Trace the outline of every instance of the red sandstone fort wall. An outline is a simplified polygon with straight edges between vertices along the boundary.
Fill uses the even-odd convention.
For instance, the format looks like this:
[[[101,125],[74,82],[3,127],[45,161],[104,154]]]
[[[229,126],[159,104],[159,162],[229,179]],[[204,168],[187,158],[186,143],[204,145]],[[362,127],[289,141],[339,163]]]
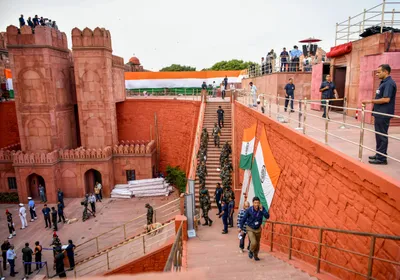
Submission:
[[[273,155],[282,171],[275,193],[271,209],[271,220],[367,232],[372,232],[393,235],[400,235],[400,183],[388,178],[383,174],[371,169],[366,165],[290,129],[283,125],[236,102],[235,107],[235,128],[236,165],[238,166],[243,133],[243,129],[249,127],[257,121],[257,137],[259,137],[262,129],[265,129]],[[370,239],[366,237],[357,237],[353,235],[335,234],[329,233],[324,235],[323,243],[358,252],[368,255]],[[357,271],[366,274],[367,266],[367,258],[348,254],[336,250],[323,248],[322,255],[324,259]],[[374,255],[385,259],[400,260],[400,242],[377,239]],[[379,279],[398,279],[394,266],[383,266],[381,262],[374,260],[373,275]],[[293,240],[293,248],[317,257],[317,245]],[[294,229],[294,236],[300,238],[318,242],[318,231]],[[321,268],[345,279],[355,278],[354,274],[350,274],[323,263]],[[288,238],[275,235],[274,241],[288,247]],[[294,252],[294,256],[314,264],[316,260]],[[276,226],[275,230],[288,235],[289,229],[282,226]],[[269,234],[265,229],[262,238],[263,243],[268,244]],[[236,175],[239,183],[243,181],[243,172],[241,169]],[[285,248],[274,245],[275,250],[287,252]]]
[[[19,135],[17,118],[16,111],[15,102],[12,101],[8,102],[1,102],[0,105],[0,148],[15,144],[20,142]]]
[[[111,271],[105,274],[105,276],[109,276],[119,274],[135,274],[151,272],[162,272],[167,261],[170,252],[172,247],[172,242],[155,251],[129,263]]]
[[[155,133],[154,124],[155,114],[157,115],[159,136],[160,140],[160,170],[164,172],[168,164],[173,166],[178,165],[187,172],[189,168],[189,164],[200,106],[200,102],[196,101],[168,100],[157,100],[153,99],[143,100],[138,100],[128,99],[124,102],[117,104],[118,139],[123,140],[142,140],[149,139],[151,130],[153,134],[153,140]]]

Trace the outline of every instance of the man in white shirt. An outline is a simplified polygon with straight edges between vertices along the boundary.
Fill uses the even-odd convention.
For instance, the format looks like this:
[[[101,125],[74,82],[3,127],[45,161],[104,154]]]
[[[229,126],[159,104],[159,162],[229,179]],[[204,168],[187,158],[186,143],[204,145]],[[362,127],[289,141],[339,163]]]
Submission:
[[[21,229],[23,229],[28,226],[26,217],[27,213],[26,214],[26,209],[22,203],[20,203],[19,206],[20,206],[19,213],[20,218],[21,222]]]
[[[216,83],[214,82],[216,81],[213,81],[212,88],[212,97],[216,97],[217,87]]]
[[[253,101],[253,107],[257,107],[257,87],[252,83],[254,82],[251,82],[249,83],[252,97]]]

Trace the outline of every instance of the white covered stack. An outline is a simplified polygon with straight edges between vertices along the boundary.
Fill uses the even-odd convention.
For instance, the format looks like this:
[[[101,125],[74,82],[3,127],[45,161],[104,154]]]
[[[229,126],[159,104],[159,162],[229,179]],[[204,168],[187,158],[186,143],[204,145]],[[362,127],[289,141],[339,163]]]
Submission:
[[[172,190],[172,186],[171,186],[162,178],[157,178],[153,179],[149,179],[130,181],[126,184],[117,184],[114,188],[111,193],[111,198],[126,198],[137,197],[160,196],[168,196]]]

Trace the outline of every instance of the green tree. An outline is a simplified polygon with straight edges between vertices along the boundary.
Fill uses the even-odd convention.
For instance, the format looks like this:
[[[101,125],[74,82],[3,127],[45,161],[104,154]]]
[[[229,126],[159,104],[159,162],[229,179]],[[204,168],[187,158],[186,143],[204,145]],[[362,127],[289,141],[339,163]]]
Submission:
[[[242,70],[247,69],[249,68],[251,64],[257,64],[257,63],[249,61],[246,62],[242,60],[232,59],[233,60],[225,61],[221,61],[214,64],[211,68],[202,70],[213,70],[217,71],[226,70]]]
[[[180,71],[196,71],[196,68],[194,67],[188,66],[177,64],[172,64],[172,65],[165,67],[160,70],[160,72],[175,71],[179,72]]]
[[[186,187],[187,181],[185,172],[181,170],[179,166],[173,167],[169,165],[168,165],[166,169],[166,180],[169,184],[174,185],[177,189],[178,187],[179,192],[182,193],[186,191]]]

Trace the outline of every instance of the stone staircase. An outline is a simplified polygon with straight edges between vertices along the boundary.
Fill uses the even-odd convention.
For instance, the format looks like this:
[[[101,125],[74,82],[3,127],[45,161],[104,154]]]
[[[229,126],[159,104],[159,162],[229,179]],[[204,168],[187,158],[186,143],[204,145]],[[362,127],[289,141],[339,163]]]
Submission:
[[[214,221],[213,226],[200,226],[196,232],[197,236],[191,239],[187,244],[188,248],[187,265],[188,271],[194,270],[206,273],[206,279],[248,279],[257,280],[272,279],[317,280],[317,277],[312,277],[306,273],[279,259],[261,250],[259,254],[261,261],[256,261],[249,259],[247,250],[243,253],[239,253],[239,243],[236,222],[234,228],[230,228],[228,234],[224,235],[220,233],[223,227],[221,219],[216,218],[216,209],[213,209],[209,214]],[[245,245],[247,247],[247,239]]]
[[[221,167],[219,161],[221,150],[223,145],[227,140],[232,146],[232,129],[231,108],[231,104],[228,100],[227,102],[208,102],[206,105],[204,118],[203,123],[203,127],[207,129],[209,133],[209,137],[207,159],[206,165],[208,173],[208,175],[206,178],[206,187],[208,188],[212,202],[212,207],[216,207],[216,203],[213,199],[216,187],[216,183],[221,182],[220,176],[220,172],[216,169]],[[224,126],[221,130],[220,144],[220,148],[214,146],[214,140],[212,134],[212,130],[215,124],[218,120],[217,114],[218,106],[221,106],[224,111]],[[196,176],[195,187],[195,194],[196,208],[199,207],[199,193],[200,187],[199,182]]]

